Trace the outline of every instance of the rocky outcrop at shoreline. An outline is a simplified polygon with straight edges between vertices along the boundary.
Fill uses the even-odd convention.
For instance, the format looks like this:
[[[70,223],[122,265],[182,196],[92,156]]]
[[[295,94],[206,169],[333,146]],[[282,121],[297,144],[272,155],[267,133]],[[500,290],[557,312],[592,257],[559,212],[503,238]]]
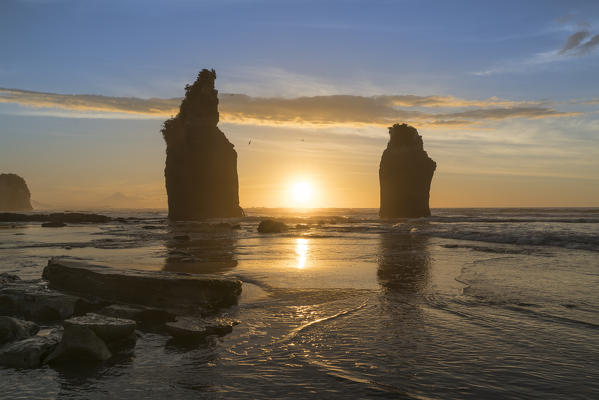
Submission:
[[[112,218],[104,215],[89,213],[73,213],[69,212],[59,213],[43,214],[33,213],[29,214],[15,213],[8,213],[0,213],[0,222],[50,222],[59,224],[72,223],[104,223],[112,221]]]
[[[217,91],[214,84],[216,77],[215,71],[205,69],[200,72],[196,81],[185,88],[186,92],[178,114],[165,122],[162,131],[167,147],[165,175],[170,220],[180,221],[216,217],[243,217],[243,210],[239,207],[237,164],[237,154],[233,146],[217,126],[219,120]]]
[[[0,211],[28,211],[33,209],[31,202],[31,197],[29,189],[24,179],[18,175],[10,173],[2,173],[0,176]]]
[[[236,304],[241,290],[241,282],[235,279],[223,277],[152,271],[119,270],[107,267],[51,258],[43,274],[44,280],[24,281],[11,274],[0,274],[0,365],[18,368],[34,368],[48,363],[101,362],[108,360],[116,354],[133,350],[137,337],[137,330],[148,330],[172,336],[178,340],[194,340],[212,335],[221,336],[230,332],[237,321],[218,315],[218,311]],[[43,322],[48,328],[42,329],[30,320]]]

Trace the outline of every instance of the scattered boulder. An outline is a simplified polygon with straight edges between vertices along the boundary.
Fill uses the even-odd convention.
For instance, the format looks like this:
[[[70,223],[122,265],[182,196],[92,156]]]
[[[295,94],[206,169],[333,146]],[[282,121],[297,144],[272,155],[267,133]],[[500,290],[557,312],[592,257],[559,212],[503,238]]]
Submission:
[[[40,333],[36,336],[23,340],[11,343],[6,345],[0,349],[0,365],[8,367],[19,368],[34,368],[39,367],[46,362],[48,356],[58,345],[61,340],[62,332],[58,329],[53,329]]]
[[[51,363],[55,362],[74,361],[105,361],[112,357],[112,355],[105,342],[100,339],[92,330],[86,327],[74,326],[65,331],[59,344],[47,358],[47,362]]]
[[[43,271],[43,277],[48,280],[51,288],[97,297],[109,301],[163,308],[215,310],[219,308],[228,307],[237,303],[237,299],[241,292],[241,282],[236,279],[221,276],[203,275],[157,271],[123,270],[102,266],[62,260],[53,257]]]
[[[42,227],[63,227],[67,226],[64,222],[60,221],[53,221],[49,222],[46,222],[41,224]]]
[[[0,316],[0,345],[11,342],[28,338],[36,334],[39,330],[39,326],[33,322],[21,320],[5,316]]]
[[[258,232],[263,233],[280,233],[288,229],[287,225],[281,221],[277,221],[269,219],[260,222],[258,228]]]
[[[219,120],[217,91],[214,87],[216,76],[215,70],[203,69],[194,83],[185,87],[186,92],[178,113],[175,117],[165,121],[162,132],[167,148],[165,176],[169,210],[169,219],[183,221],[214,217],[243,217],[243,211],[239,205],[237,165],[237,154],[233,146],[217,126]]]
[[[33,209],[31,202],[31,197],[29,189],[24,179],[18,175],[10,173],[2,173],[0,176],[0,210],[9,211],[28,211]]]
[[[389,128],[390,139],[381,159],[379,172],[380,184],[380,216],[384,218],[413,218],[430,216],[429,199],[430,187],[436,164],[424,150],[422,138],[414,127],[404,124],[396,124]]]
[[[136,339],[135,331],[136,325],[135,321],[90,313],[83,316],[71,318],[64,321],[64,332],[61,342],[48,358],[48,362],[58,362],[72,360],[95,361],[104,361],[112,357],[113,353],[123,348],[134,346]]]
[[[214,335],[223,336],[231,332],[232,332],[233,326],[238,324],[238,321],[228,318],[222,317],[212,318],[178,317],[176,321],[167,323],[166,328],[169,334],[175,338],[188,339],[195,339],[204,337],[208,335]]]

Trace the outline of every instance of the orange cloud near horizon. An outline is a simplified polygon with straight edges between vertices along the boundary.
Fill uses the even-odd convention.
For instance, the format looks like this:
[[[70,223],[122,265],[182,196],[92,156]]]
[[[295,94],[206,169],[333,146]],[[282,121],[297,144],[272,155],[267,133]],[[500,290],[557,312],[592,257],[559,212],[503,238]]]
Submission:
[[[560,111],[550,107],[548,102],[502,100],[492,97],[485,100],[469,100],[448,96],[386,95],[375,96],[335,95],[289,98],[271,97],[253,97],[243,94],[220,94],[220,121],[237,124],[283,126],[312,125],[388,126],[397,122],[406,122],[432,128],[461,127],[488,121],[517,118],[533,119],[555,117],[581,116],[581,112]],[[46,108],[80,112],[94,112],[137,115],[153,118],[169,118],[177,113],[181,98],[162,99],[158,98],[114,97],[98,95],[69,95],[0,88],[0,103],[9,103],[32,108]],[[436,110],[445,112],[432,112]]]

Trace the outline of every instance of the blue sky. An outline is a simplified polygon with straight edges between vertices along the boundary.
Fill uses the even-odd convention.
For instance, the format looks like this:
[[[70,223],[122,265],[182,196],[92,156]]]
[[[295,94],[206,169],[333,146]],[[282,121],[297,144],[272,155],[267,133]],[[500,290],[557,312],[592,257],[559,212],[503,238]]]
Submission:
[[[435,126],[432,121],[411,120],[422,132],[427,150],[440,166],[433,185],[433,205],[599,205],[599,192],[588,188],[596,184],[598,138],[599,48],[592,39],[599,33],[599,2],[593,1],[226,1],[181,1],[5,0],[0,3],[0,88],[46,93],[163,99],[181,97],[183,85],[192,81],[201,68],[216,68],[220,93],[240,93],[256,98],[292,99],[302,96],[352,95],[363,99],[378,95],[438,96],[475,102],[496,98],[511,104],[446,104],[432,113],[452,120],[458,112],[477,110],[465,126]],[[0,170],[21,172],[32,187],[34,200],[61,205],[59,192],[80,190],[80,204],[121,191],[142,205],[160,206],[163,202],[162,173],[164,147],[158,131],[165,116],[131,115],[127,111],[70,109],[58,100],[54,106],[28,100],[13,101],[0,98]],[[377,206],[377,163],[386,141],[385,121],[348,120],[338,109],[326,126],[308,121],[300,124],[264,127],[259,115],[243,121],[224,119],[221,127],[236,145],[240,156],[240,193],[242,205],[284,205],[286,176],[269,179],[264,163],[289,162],[283,170],[290,176],[305,175],[322,187],[320,205]],[[38,164],[42,153],[53,161],[60,158],[103,183],[92,188],[85,176],[70,176],[68,185],[63,181],[67,171]],[[351,170],[354,176],[326,174],[310,166],[330,163],[332,152],[341,159],[336,168]],[[536,108],[525,117],[511,113],[505,117],[490,116],[487,110],[500,107],[511,110],[528,106]],[[494,197],[474,197],[477,185],[499,179]],[[314,135],[315,146],[299,149],[289,138]],[[580,180],[568,197],[553,188]],[[353,181],[359,181],[360,195],[344,201]],[[579,32],[582,41],[564,52],[568,38]],[[244,145],[250,137],[264,147],[251,150]],[[280,151],[294,152],[293,161],[279,160]],[[463,175],[463,182],[480,182],[451,192]],[[109,140],[123,140],[111,156]],[[534,191],[520,181],[546,184]],[[408,111],[431,111],[412,104],[404,105]],[[514,193],[513,197],[494,202],[501,193]],[[105,164],[92,150],[102,148]],[[130,159],[120,153],[138,154]],[[256,182],[273,181],[267,187]]]

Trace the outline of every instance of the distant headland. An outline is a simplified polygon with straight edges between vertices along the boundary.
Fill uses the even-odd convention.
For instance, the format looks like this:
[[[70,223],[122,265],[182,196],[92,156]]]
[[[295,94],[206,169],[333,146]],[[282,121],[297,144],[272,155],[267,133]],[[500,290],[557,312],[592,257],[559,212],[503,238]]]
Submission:
[[[2,173],[0,176],[0,211],[29,211],[33,210],[31,203],[31,195],[28,187],[24,179],[17,174],[9,173]]]

